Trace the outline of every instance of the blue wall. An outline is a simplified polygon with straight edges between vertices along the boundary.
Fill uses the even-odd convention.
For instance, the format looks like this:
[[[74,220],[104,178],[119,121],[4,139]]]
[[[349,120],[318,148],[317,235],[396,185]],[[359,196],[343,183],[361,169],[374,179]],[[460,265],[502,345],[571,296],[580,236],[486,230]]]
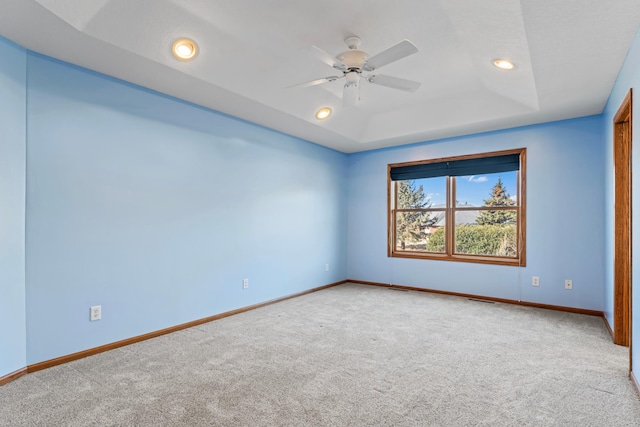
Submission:
[[[0,116],[0,377],[26,367],[25,290],[25,142],[26,110],[25,105],[26,83],[26,54],[25,50],[0,37]]]
[[[348,273],[350,279],[387,283],[587,309],[601,310],[604,278],[604,209],[602,205],[604,198],[604,151],[601,116],[556,122],[357,154],[349,156]],[[526,268],[441,261],[394,258],[387,258],[387,164],[509,149],[527,147],[527,264]],[[574,289],[570,291],[564,289],[564,279],[573,279]],[[531,286],[531,276],[540,276],[540,287]]]
[[[0,39],[0,97],[0,146],[0,377],[27,365],[348,278],[599,310],[612,311],[612,163],[611,118],[629,88],[640,83],[640,35],[636,39],[603,115],[347,155],[32,53]],[[386,167],[388,163],[524,147],[528,148],[527,264],[526,268],[391,258],[386,257]],[[89,305],[103,306],[103,320],[89,323]],[[634,315],[634,339],[640,343],[638,315]],[[563,280],[574,279],[574,291],[564,291]],[[634,250],[638,253],[640,234],[634,227]],[[540,287],[530,286],[533,275],[540,276]],[[241,279],[250,278],[250,289],[242,290]],[[634,212],[639,212],[640,195],[634,195]],[[639,127],[637,114],[633,124],[636,141]],[[640,307],[640,292],[635,292],[634,305]],[[634,173],[634,188],[640,188],[638,173]],[[25,217],[26,221],[26,285],[25,280]],[[634,150],[634,170],[640,158]]]
[[[603,114],[604,126],[604,138],[606,142],[606,200],[605,204],[607,208],[606,223],[606,257],[607,267],[606,271],[605,304],[604,311],[611,326],[613,327],[613,277],[614,217],[613,123],[614,117],[630,88],[633,90],[633,99],[634,109],[632,119],[632,230],[632,307],[632,342],[635,343],[632,349],[632,365],[637,379],[640,368],[640,115],[638,107],[640,103],[640,29],[634,39],[611,93]]]
[[[31,364],[342,280],[346,277],[346,155],[44,57],[28,53],[27,239],[27,364]],[[102,321],[89,322],[89,306],[102,304]],[[250,279],[249,289],[242,290],[242,278]]]

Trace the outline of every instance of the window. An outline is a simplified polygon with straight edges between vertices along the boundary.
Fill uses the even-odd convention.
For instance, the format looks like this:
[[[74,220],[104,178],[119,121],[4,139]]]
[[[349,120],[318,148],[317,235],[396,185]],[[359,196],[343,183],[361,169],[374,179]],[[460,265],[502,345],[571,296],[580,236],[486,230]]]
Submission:
[[[417,258],[525,266],[525,171],[526,149],[504,151],[388,165],[389,228],[388,233],[388,255],[394,257]]]

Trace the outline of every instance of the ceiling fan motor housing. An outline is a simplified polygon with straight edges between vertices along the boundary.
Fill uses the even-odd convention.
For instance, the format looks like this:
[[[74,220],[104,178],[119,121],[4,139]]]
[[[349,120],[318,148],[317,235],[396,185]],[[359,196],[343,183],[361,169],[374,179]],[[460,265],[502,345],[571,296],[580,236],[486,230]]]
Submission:
[[[363,64],[369,57],[367,53],[361,50],[356,49],[353,49],[340,53],[336,58],[347,66],[348,69],[356,69],[360,71]]]

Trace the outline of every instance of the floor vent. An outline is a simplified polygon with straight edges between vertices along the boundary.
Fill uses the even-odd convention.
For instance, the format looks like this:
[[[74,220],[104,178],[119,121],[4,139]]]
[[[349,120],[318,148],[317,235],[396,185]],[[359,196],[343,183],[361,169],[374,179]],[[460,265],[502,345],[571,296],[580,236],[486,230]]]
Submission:
[[[478,302],[493,304],[496,303],[493,301],[484,300],[480,299],[468,298],[468,300]]]
[[[392,287],[387,288],[390,290],[405,292],[407,292],[410,290],[398,288]]]

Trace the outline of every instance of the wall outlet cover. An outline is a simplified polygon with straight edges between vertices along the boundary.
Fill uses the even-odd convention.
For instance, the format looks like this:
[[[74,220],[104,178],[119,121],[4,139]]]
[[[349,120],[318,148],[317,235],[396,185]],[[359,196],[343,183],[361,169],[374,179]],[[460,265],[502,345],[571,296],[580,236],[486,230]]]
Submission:
[[[96,305],[98,306],[91,306],[90,309],[90,321],[94,321],[102,319],[101,318],[101,305]]]

